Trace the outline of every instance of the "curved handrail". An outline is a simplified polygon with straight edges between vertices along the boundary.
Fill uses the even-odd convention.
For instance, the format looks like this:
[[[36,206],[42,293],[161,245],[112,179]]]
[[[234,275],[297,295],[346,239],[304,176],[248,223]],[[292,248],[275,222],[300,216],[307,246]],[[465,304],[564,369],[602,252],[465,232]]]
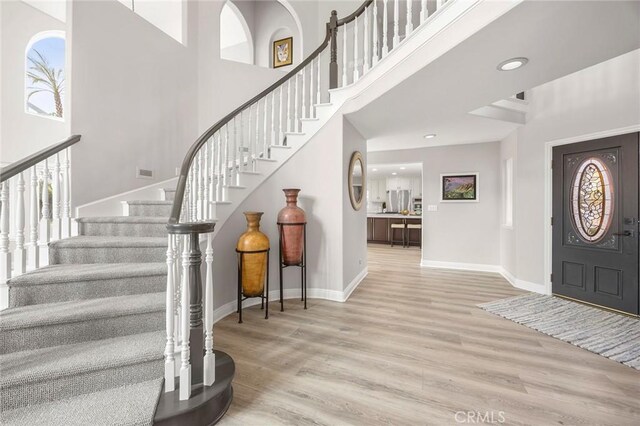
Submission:
[[[82,135],[73,135],[63,141],[48,147],[0,169],[0,182],[3,182],[54,155],[71,146],[80,141]]]
[[[367,0],[357,9],[351,14],[337,21],[337,26],[341,26],[346,24],[354,20],[363,13],[364,13],[365,9],[374,1],[372,0]]]
[[[194,223],[179,223],[185,189],[190,168],[198,152],[210,137],[214,134],[241,112],[258,101],[294,76],[314,59],[328,46],[331,37],[330,24],[326,23],[326,35],[324,40],[316,50],[297,66],[283,77],[274,83],[266,89],[247,101],[220,120],[203,133],[190,148],[186,155],[181,167],[171,212],[168,223],[167,228],[171,233],[188,233],[193,232]]]

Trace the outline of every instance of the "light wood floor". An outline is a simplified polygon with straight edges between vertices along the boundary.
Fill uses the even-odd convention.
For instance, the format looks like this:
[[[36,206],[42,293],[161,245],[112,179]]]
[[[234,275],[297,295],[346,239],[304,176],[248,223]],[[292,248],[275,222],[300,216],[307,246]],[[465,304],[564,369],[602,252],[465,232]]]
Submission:
[[[270,304],[272,316],[265,322],[258,306],[245,309],[245,324],[238,324],[234,314],[215,325],[216,348],[226,351],[234,358],[237,368],[232,406],[220,424],[227,425],[370,425],[387,424],[410,425],[449,425],[465,418],[468,411],[493,413],[494,422],[499,423],[501,411],[506,424],[561,425],[589,424],[640,425],[640,372],[483,311],[475,304],[521,294],[497,274],[419,268],[420,250],[371,246],[369,250],[369,274],[346,303],[309,300],[309,309],[304,311],[299,301],[287,300],[284,313],[280,313],[276,303]]]

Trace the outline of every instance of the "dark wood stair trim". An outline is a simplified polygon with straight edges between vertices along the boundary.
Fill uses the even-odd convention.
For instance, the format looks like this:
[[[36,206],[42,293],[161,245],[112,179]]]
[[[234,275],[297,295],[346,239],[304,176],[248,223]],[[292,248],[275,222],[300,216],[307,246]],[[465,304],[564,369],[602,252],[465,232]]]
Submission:
[[[232,381],[235,373],[235,363],[229,355],[221,351],[214,351],[216,358],[216,382],[211,386],[204,386],[200,383],[192,386],[192,394],[189,400],[179,401],[179,386],[177,382],[175,391],[166,393],[163,391],[159,399],[153,423],[155,426],[214,425],[224,416],[232,401],[233,395]],[[175,361],[180,362],[179,358]]]

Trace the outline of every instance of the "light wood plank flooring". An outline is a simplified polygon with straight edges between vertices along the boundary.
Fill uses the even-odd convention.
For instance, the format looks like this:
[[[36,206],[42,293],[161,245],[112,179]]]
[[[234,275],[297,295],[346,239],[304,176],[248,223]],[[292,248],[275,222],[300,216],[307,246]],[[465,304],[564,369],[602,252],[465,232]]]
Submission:
[[[465,419],[468,411],[492,414],[496,424],[504,417],[504,424],[561,425],[585,424],[640,425],[640,372],[483,311],[476,304],[523,293],[495,274],[419,268],[420,250],[369,246],[369,274],[346,303],[309,299],[309,310],[303,311],[300,301],[288,300],[282,314],[276,302],[271,304],[271,318],[265,321],[258,306],[245,309],[245,324],[238,324],[234,314],[215,325],[216,348],[226,351],[234,358],[237,368],[232,406],[220,425],[370,425],[387,424],[410,425],[449,425]]]

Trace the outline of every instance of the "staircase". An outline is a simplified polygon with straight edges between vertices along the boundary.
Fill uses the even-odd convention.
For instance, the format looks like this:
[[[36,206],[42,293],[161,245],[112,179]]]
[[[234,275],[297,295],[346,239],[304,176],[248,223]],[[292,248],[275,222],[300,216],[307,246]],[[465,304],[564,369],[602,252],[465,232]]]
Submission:
[[[9,308],[0,312],[0,363],[3,373],[0,379],[2,424],[21,424],[71,425],[104,424],[137,425],[152,424],[157,403],[162,387],[165,342],[166,226],[169,205],[165,202],[154,200],[129,202],[129,216],[77,219],[79,236],[49,243],[49,265],[18,276],[9,280]]]
[[[233,361],[226,354],[213,350],[213,235],[253,190],[308,142],[351,96],[345,92],[383,61],[390,70],[394,51],[457,2],[420,2],[419,9],[412,1],[366,1],[352,14],[342,19],[332,13],[322,45],[287,75],[212,126],[189,148],[178,178],[160,189],[155,200],[122,199],[123,216],[76,218],[71,227],[69,188],[69,141],[24,160],[2,172],[0,234],[0,296],[8,308],[0,312],[0,417],[3,424],[87,425],[212,424],[224,414],[232,398]],[[8,202],[10,188],[17,190],[17,205],[10,215],[18,218],[15,235],[10,235]],[[26,192],[23,175],[31,168],[31,179]],[[53,197],[49,200],[48,181],[52,184]],[[31,205],[27,216],[25,193]],[[66,161],[59,162],[62,151]],[[200,271],[204,260],[204,278]]]

